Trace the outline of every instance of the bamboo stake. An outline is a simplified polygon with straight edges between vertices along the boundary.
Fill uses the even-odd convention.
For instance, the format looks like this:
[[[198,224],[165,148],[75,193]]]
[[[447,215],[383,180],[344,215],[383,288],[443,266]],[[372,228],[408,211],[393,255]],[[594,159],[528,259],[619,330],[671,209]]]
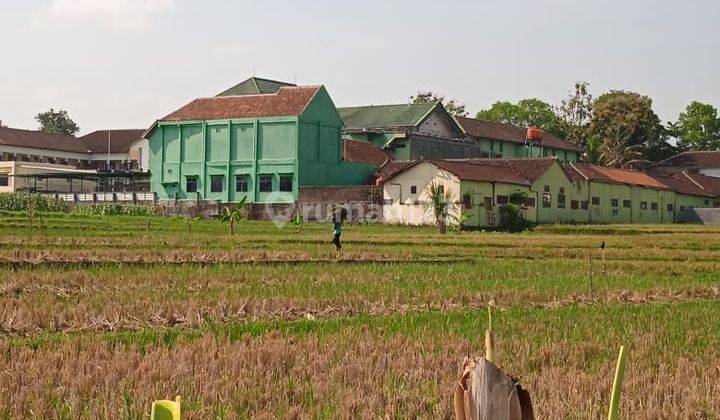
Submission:
[[[492,321],[491,308],[492,307],[488,306],[488,321],[489,323],[488,328],[485,333],[485,359],[495,364],[495,353],[494,338],[492,332]]]
[[[600,247],[601,249],[602,262],[603,272],[603,276],[606,277],[607,275],[607,269],[605,257],[605,242],[603,241]]]
[[[590,250],[588,255],[589,267],[589,278],[590,296],[591,301],[593,298],[593,277],[592,256],[592,250]]]
[[[619,407],[619,403],[621,395],[622,381],[623,381],[625,366],[625,357],[624,346],[621,346],[619,352],[613,385],[608,416],[608,420],[620,420]]]

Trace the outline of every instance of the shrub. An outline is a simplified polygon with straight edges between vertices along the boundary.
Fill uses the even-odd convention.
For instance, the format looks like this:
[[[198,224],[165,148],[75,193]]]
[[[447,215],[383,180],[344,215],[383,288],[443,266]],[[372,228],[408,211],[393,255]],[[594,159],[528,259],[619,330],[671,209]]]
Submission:
[[[102,203],[95,203],[97,204],[81,205],[76,206],[72,211],[74,214],[87,215],[102,215],[106,216],[115,215],[144,216],[151,216],[155,215],[155,211],[154,207],[149,205],[135,204]]]
[[[22,211],[26,212],[30,211],[41,212],[67,212],[67,205],[63,200],[52,198],[39,194],[0,193],[0,211]]]
[[[503,231],[512,232],[520,232],[529,227],[529,226],[523,215],[521,206],[515,204],[507,204],[499,206],[499,229]]]

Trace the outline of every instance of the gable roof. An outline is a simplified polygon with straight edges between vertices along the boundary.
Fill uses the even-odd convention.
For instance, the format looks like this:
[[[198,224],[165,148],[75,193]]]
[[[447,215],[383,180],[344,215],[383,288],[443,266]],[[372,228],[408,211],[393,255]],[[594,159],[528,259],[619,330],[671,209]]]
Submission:
[[[526,139],[527,130],[517,126],[479,119],[463,117],[454,117],[467,136],[475,138],[480,138],[507,141],[517,143],[524,144]],[[577,152],[583,151],[578,147],[553,135],[543,132],[543,136],[540,143],[542,146]]]
[[[132,144],[141,139],[145,130],[143,129],[121,129],[119,130],[97,130],[78,138],[81,143],[84,144],[88,151],[92,153],[108,153],[108,134],[110,142],[110,153],[123,153],[127,152]]]
[[[720,178],[693,173],[683,172],[683,175],[692,181],[706,192],[715,196],[720,196]]]
[[[575,181],[591,181],[616,184],[628,185],[632,185],[665,190],[670,189],[669,186],[643,172],[634,171],[579,163],[569,163],[562,166],[569,178]]]
[[[394,159],[392,155],[382,150],[372,142],[352,140],[345,139],[342,143],[342,151],[343,159],[350,162],[354,162],[367,163],[379,166],[383,165],[386,162]]]
[[[38,131],[10,128],[8,127],[0,127],[0,145],[40,149],[44,149],[69,152],[78,153],[89,153],[87,146],[76,138],[72,136],[57,134],[51,134]]]
[[[381,129],[410,127],[414,127],[420,125],[428,114],[436,108],[441,105],[438,101],[433,103],[411,104],[402,104],[370,106],[349,107],[337,108],[343,122],[346,130]]]
[[[461,180],[508,183],[529,186],[549,170],[551,166],[557,163],[557,158],[529,158],[507,159],[421,159],[414,161],[398,161],[384,165],[377,174],[387,180],[421,162],[429,163],[456,176]]]
[[[224,96],[196,99],[163,118],[159,121],[172,121],[205,120],[239,118],[255,118],[279,116],[297,116],[303,113],[322,86],[290,87],[283,86],[275,93],[271,94],[228,96]]]
[[[696,182],[684,172],[681,172],[669,175],[662,175],[654,174],[651,176],[677,192],[681,194],[708,197],[713,197],[716,195],[705,190],[700,183]]]
[[[279,89],[284,86],[296,86],[295,84],[256,77],[251,77],[231,87],[215,96],[233,96],[242,95],[265,94],[272,94],[278,92]]]
[[[720,151],[693,151],[691,152],[684,152],[671,157],[656,163],[654,167],[676,167],[697,169],[700,168],[713,168],[720,167]]]

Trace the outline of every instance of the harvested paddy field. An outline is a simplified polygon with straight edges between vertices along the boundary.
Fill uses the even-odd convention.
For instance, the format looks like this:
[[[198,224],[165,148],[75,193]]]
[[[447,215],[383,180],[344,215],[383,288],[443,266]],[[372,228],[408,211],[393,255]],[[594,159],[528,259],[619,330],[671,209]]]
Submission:
[[[242,221],[230,237],[227,226],[215,221],[189,221],[171,218],[46,216],[41,229],[36,219],[9,215],[0,216],[0,345],[3,366],[0,377],[0,417],[144,418],[152,400],[182,395],[185,418],[274,418],[399,417],[450,418],[453,412],[452,393],[464,356],[482,353],[488,301],[498,306],[493,324],[498,340],[499,364],[522,380],[533,396],[537,418],[600,418],[606,414],[617,348],[623,344],[630,351],[621,408],[625,418],[718,418],[720,399],[720,229],[693,225],[549,226],[524,234],[473,232],[439,235],[433,229],[378,226],[346,226],[342,255],[331,252],[329,226],[309,224],[279,228],[270,223]],[[606,264],[601,263],[599,243],[606,242]]]

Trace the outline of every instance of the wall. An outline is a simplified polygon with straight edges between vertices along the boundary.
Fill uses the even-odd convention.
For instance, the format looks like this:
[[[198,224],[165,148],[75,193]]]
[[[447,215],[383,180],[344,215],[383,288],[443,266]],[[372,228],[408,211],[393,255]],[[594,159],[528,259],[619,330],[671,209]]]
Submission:
[[[0,176],[8,176],[8,186],[0,186],[0,192],[21,192],[36,188],[40,191],[47,191],[63,193],[73,191],[78,192],[80,189],[80,180],[69,181],[65,179],[50,179],[39,181],[35,183],[34,179],[21,177],[24,175],[29,175],[47,173],[94,173],[94,171],[86,171],[78,170],[73,166],[38,163],[10,162],[0,162]],[[92,181],[84,181],[82,184],[82,192],[94,192],[96,189],[96,182]]]
[[[450,192],[454,202],[451,208],[451,215],[455,217],[459,215],[460,207],[459,203],[460,197],[460,181],[453,175],[426,162],[422,162],[395,176],[383,185],[383,196],[384,200],[383,211],[383,219],[386,223],[418,225],[435,223],[434,216],[426,207],[429,186],[433,183],[443,184],[446,192]],[[416,186],[416,194],[411,192],[411,186]]]
[[[698,173],[705,175],[720,178],[720,168],[701,168]]]
[[[434,108],[432,112],[427,117],[416,129],[416,133],[435,137],[439,137],[449,139],[459,138],[462,134],[453,121],[452,121],[438,108]]]
[[[528,187],[523,185],[493,182],[465,181],[461,181],[461,188],[460,201],[462,204],[462,211],[468,217],[464,224],[468,226],[496,227],[499,222],[499,211],[498,196],[504,196],[509,198],[512,194],[519,192],[525,192],[529,194]],[[530,220],[534,220],[534,207],[528,207],[525,211],[525,216]],[[467,198],[469,198],[470,207],[466,206],[467,202]]]

